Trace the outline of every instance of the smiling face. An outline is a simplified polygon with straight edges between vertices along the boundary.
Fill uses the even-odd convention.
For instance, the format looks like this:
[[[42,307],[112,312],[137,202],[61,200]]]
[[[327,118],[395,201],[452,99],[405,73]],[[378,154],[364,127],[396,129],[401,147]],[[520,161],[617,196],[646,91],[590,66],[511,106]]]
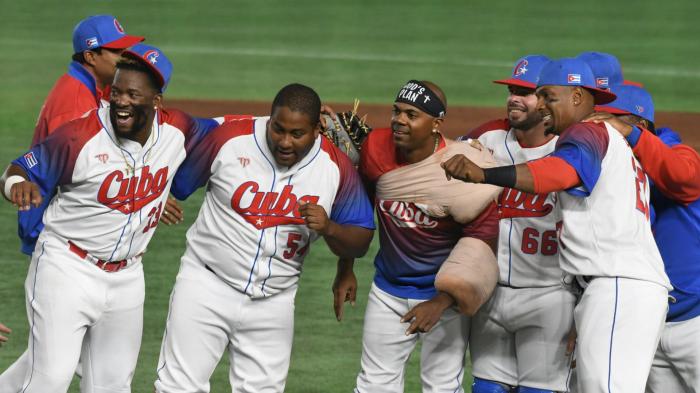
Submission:
[[[513,128],[521,130],[529,130],[542,121],[542,114],[537,109],[538,99],[535,93],[535,89],[517,86],[508,86],[509,94],[507,101],[507,112],[509,121]]]
[[[437,128],[439,124],[438,119],[433,117],[413,106],[405,103],[394,102],[391,121],[391,127],[393,134],[393,141],[397,148],[406,151],[412,151],[424,148],[428,148],[432,151],[434,144],[434,139],[432,133],[433,128]]]
[[[278,165],[288,167],[292,166],[304,158],[312,148],[317,137],[320,131],[320,124],[318,120],[312,122],[308,114],[298,111],[292,111],[288,106],[279,106],[274,109],[268,122],[266,131],[268,147],[272,153],[274,158]]]
[[[540,87],[535,91],[538,98],[538,103],[537,108],[541,115],[544,122],[545,130],[545,134],[554,134],[559,135],[571,125],[577,121],[575,118],[574,103],[575,88],[564,86],[545,85]]]
[[[142,72],[126,69],[118,69],[111,88],[110,101],[110,120],[117,136],[141,142],[147,139],[155,114],[156,109],[160,104],[162,96],[154,86],[148,75]]]

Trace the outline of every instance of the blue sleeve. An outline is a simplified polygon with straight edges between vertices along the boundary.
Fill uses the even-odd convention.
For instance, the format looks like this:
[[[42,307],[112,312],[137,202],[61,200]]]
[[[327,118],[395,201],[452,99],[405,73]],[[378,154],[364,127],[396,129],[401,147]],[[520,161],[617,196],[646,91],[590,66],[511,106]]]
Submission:
[[[38,186],[43,199],[42,204],[38,207],[25,211],[18,212],[18,235],[22,243],[21,251],[28,255],[32,254],[36,241],[44,226],[42,219],[47,206],[55,195],[58,186],[69,181],[71,177],[77,152],[74,146],[72,139],[63,132],[55,132],[41,143],[36,145],[28,152],[11,162],[22,168],[27,175],[29,180]]]
[[[339,187],[330,215],[331,220],[341,225],[349,225],[358,226],[374,230],[375,228],[373,210],[372,205],[365,191],[359,176],[349,159],[341,153],[339,153],[337,162],[341,173]]]
[[[574,168],[582,182],[582,186],[565,190],[571,195],[583,197],[589,196],[593,190],[600,176],[602,163],[608,148],[609,138],[606,129],[602,126],[591,123],[579,123],[570,127],[562,134],[557,142],[557,146],[552,156],[558,157],[564,160]]]

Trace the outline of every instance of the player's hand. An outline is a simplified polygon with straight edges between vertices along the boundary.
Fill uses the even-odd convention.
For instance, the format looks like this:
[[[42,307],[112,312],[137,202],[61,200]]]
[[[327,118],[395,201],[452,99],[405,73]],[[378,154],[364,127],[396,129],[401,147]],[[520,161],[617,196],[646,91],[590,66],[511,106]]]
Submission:
[[[344,303],[349,302],[351,306],[355,306],[357,287],[357,280],[352,268],[352,263],[348,269],[342,267],[340,262],[332,287],[332,291],[334,296],[334,309],[335,315],[338,321],[342,320],[344,313]]]
[[[594,112],[583,121],[598,123],[607,122],[617,130],[621,134],[625,137],[629,136],[633,129],[633,126],[623,121],[614,115],[609,113],[603,112]]]
[[[321,109],[320,112],[322,115],[325,114],[325,115],[333,117],[334,116],[336,112],[333,108],[329,106],[324,104],[325,105],[321,105]],[[323,129],[327,129],[328,125],[326,123],[326,117],[322,116],[320,116],[320,119],[321,125]]]
[[[322,206],[304,201],[299,201],[299,214],[305,219],[307,227],[315,231],[320,235],[325,236],[328,232],[331,226],[331,220],[329,219],[325,210]]]
[[[440,293],[428,301],[425,301],[415,306],[406,314],[401,319],[401,323],[409,322],[411,323],[406,331],[406,335],[410,335],[416,333],[425,333],[431,330],[440,319],[444,311],[454,303],[454,299],[450,296],[444,293]]]
[[[177,200],[170,196],[169,196],[162,213],[160,217],[161,222],[167,225],[180,224],[184,219],[184,212]]]
[[[18,183],[13,184],[10,190],[10,198],[9,198],[13,205],[17,206],[19,211],[26,211],[31,209],[31,204],[35,207],[39,207],[43,200],[38,187],[35,183],[28,181],[23,181]]]
[[[441,166],[445,172],[447,180],[451,180],[453,178],[467,182],[476,183],[482,183],[484,180],[484,170],[470,160],[465,156],[461,154],[458,154],[441,163]]]
[[[5,336],[3,334],[10,334],[11,333],[11,329],[10,329],[6,326],[4,324],[0,323],[0,333],[4,333],[0,335],[0,346],[5,342],[9,339]]]

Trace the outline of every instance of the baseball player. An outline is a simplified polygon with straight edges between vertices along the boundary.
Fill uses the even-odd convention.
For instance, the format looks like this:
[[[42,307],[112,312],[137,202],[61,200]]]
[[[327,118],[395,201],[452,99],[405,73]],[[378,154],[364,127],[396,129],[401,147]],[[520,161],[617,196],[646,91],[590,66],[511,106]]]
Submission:
[[[227,122],[207,136],[191,153],[175,177],[172,193],[181,200],[208,183],[204,202],[196,221],[187,233],[187,246],[173,292],[155,383],[156,392],[208,392],[210,377],[226,348],[231,356],[230,382],[234,392],[283,392],[292,349],[294,302],[299,276],[311,243],[322,236],[334,254],[348,258],[360,257],[366,253],[373,235],[374,221],[371,206],[359,178],[348,157],[320,134],[320,98],[310,87],[292,83],[281,89],[273,101],[270,117],[265,117]]]
[[[432,82],[411,80],[401,88],[394,103],[391,128],[373,130],[362,145],[359,170],[373,199],[379,222],[380,248],[375,258],[376,273],[371,288],[364,321],[361,369],[357,378],[355,392],[403,392],[405,366],[418,341],[422,338],[421,361],[421,379],[424,392],[462,392],[464,360],[469,332],[469,318],[456,308],[454,296],[435,289],[436,275],[456,245],[466,243],[472,253],[464,252],[462,257],[488,255],[495,262],[490,246],[495,246],[497,218],[493,201],[498,192],[497,188],[480,203],[475,201],[472,214],[468,220],[457,220],[458,205],[429,202],[448,193],[450,188],[459,193],[459,183],[448,184],[440,175],[439,158],[452,146],[465,145],[446,140],[439,132],[446,110],[444,92]],[[420,202],[402,196],[424,194]],[[339,282],[348,274],[347,270],[339,269]],[[450,212],[438,213],[441,207]]]
[[[535,193],[556,192],[563,220],[559,230],[560,266],[586,288],[573,314],[578,334],[577,361],[579,391],[583,393],[602,392],[643,392],[658,342],[667,308],[667,295],[671,287],[652,234],[649,222],[649,182],[624,138],[611,125],[580,122],[594,112],[594,103],[604,104],[614,100],[615,94],[595,88],[595,80],[589,66],[580,59],[565,58],[547,63],[539,75],[537,91],[538,108],[544,116],[546,132],[560,134],[555,150],[551,156],[519,165],[482,169],[464,157],[456,156],[443,163],[446,175],[467,181],[500,185]]]
[[[674,392],[685,393],[700,392],[700,294],[698,282],[700,278],[700,240],[696,234],[700,225],[700,157],[694,149],[681,143],[680,137],[669,128],[654,128],[654,108],[652,98],[645,89],[634,86],[614,86],[611,90],[619,97],[610,104],[596,109],[614,114],[620,121],[608,119],[627,139],[653,184],[651,201],[656,214],[652,226],[657,244],[673,287],[666,322],[647,383],[647,393]]]
[[[470,345],[474,393],[508,393],[517,386],[519,392],[538,393],[566,391],[570,360],[566,357],[566,338],[573,325],[574,294],[562,284],[563,272],[559,266],[556,227],[561,218],[556,205],[556,194],[530,194],[506,187],[499,197],[499,243],[498,248],[499,282],[489,302],[472,319]],[[492,152],[500,165],[514,165],[550,155],[554,151],[557,138],[554,134],[546,134],[542,116],[537,109],[536,85],[540,70],[550,59],[540,55],[530,55],[517,60],[510,78],[494,82],[508,86],[507,119],[489,122],[470,133],[469,137],[476,139]]]
[[[139,42],[143,41],[143,37],[127,35],[121,25],[115,17],[110,15],[98,15],[85,18],[76,25],[73,32],[73,61],[69,64],[68,72],[59,78],[45,100],[38,118],[31,146],[42,141],[57,128],[67,122],[78,118],[92,110],[107,105],[109,91],[114,75],[116,62],[123,50]],[[30,256],[43,226],[42,216],[48,201],[41,208],[18,212],[18,231],[21,241],[21,251]],[[0,378],[0,392],[4,392],[4,386],[14,386],[20,388],[26,367],[21,365],[28,364],[28,354],[24,353]]]
[[[170,77],[172,65],[159,49],[145,45],[140,45],[123,54],[129,57],[119,61],[110,95],[110,105],[64,125],[11,164],[0,182],[4,196],[23,211],[40,206],[43,200],[51,200],[44,215],[45,225],[33,254],[25,287],[30,332],[29,343],[29,365],[21,392],[66,392],[83,346],[83,376],[80,387],[84,391],[120,392],[129,391],[140,345],[143,314],[144,287],[141,257],[157,226],[173,175],[186,153],[216,122],[197,122],[181,112],[160,110],[162,94]]]

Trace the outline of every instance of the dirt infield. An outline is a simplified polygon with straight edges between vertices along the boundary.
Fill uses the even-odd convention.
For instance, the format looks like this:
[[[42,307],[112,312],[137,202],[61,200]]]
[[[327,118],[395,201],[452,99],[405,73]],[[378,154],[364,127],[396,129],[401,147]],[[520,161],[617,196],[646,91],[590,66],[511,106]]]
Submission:
[[[270,103],[238,101],[179,100],[172,99],[167,101],[167,106],[178,108],[197,116],[216,116],[226,114],[241,114],[268,115],[270,110]],[[462,135],[467,131],[489,120],[505,117],[505,108],[454,107],[450,107],[443,129],[444,134],[453,138]],[[700,113],[660,112],[656,112],[656,125],[670,127],[680,133],[685,143],[700,151],[700,131],[696,129],[700,123]],[[360,114],[367,114],[367,123],[374,127],[384,127],[389,125],[390,112],[391,108],[387,105],[361,104],[359,110]],[[330,104],[337,112],[351,109],[351,104],[332,103]]]

